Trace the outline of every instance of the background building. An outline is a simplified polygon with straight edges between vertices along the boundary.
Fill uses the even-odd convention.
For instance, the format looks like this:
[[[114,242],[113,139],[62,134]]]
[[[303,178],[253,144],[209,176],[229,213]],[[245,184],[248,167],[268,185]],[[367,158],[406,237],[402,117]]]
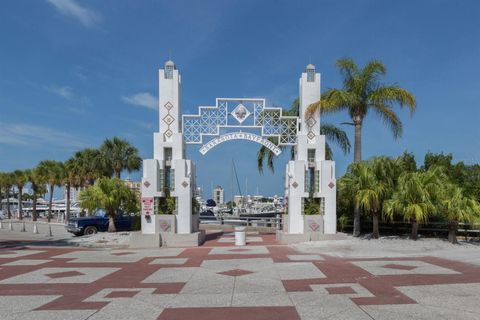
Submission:
[[[220,186],[216,186],[213,190],[212,194],[212,198],[217,204],[218,205],[224,204],[224,189]]]

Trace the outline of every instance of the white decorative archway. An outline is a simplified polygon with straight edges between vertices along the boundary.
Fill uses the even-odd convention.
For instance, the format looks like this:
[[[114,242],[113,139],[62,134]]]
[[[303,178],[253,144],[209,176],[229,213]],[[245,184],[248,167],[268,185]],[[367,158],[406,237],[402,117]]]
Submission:
[[[320,74],[316,73],[314,65],[308,65],[299,80],[299,117],[284,115],[281,108],[266,107],[265,99],[253,98],[217,98],[214,106],[200,106],[197,114],[181,114],[181,75],[172,61],[167,61],[164,69],[159,69],[159,132],[154,133],[153,159],[144,159],[142,185],[142,234],[163,234],[167,232],[180,235],[181,242],[190,239],[192,244],[200,242],[201,237],[196,229],[195,217],[192,216],[192,198],[196,191],[195,166],[185,155],[185,144],[200,144],[199,152],[204,154],[221,143],[237,139],[253,141],[265,146],[277,155],[281,153],[280,146],[296,146],[295,158],[287,163],[285,173],[285,198],[288,202],[288,218],[284,223],[283,235],[293,240],[309,240],[321,233],[332,234],[336,233],[336,192],[335,163],[325,159],[325,136],[320,134],[320,114],[307,116],[305,111],[310,104],[320,99]],[[167,222],[165,217],[159,217],[155,210],[157,201],[168,196],[175,197],[177,205],[172,219]],[[316,221],[313,216],[304,216],[303,211],[305,198],[313,198],[320,199],[323,215]]]

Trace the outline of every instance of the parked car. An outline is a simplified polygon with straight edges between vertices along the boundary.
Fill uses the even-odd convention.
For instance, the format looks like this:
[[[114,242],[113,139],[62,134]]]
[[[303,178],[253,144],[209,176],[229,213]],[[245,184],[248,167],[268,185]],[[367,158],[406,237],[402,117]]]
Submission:
[[[103,211],[99,211],[96,215],[90,216],[81,217],[73,218],[69,219],[68,224],[65,226],[67,231],[77,236],[83,235],[94,234],[98,232],[106,232],[108,229],[109,218]],[[133,216],[124,214],[117,214],[115,220],[115,224],[117,231],[130,231],[132,227]]]

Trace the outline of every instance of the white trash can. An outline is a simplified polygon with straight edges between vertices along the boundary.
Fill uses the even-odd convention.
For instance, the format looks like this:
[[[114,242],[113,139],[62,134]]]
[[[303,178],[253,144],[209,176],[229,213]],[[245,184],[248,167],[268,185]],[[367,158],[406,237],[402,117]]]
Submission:
[[[245,229],[247,229],[243,226],[239,226],[235,227],[235,245],[238,246],[245,246],[246,244],[246,234]]]

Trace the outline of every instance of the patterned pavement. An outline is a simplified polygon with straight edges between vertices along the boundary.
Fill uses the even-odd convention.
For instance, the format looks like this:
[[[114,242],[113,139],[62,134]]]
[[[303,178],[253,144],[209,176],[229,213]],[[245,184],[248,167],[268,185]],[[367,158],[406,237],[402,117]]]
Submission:
[[[480,286],[480,267],[459,262],[432,257],[420,257],[372,259],[345,259],[322,254],[308,254],[296,251],[293,247],[276,244],[274,235],[248,234],[247,239],[248,245],[244,247],[233,247],[233,234],[229,233],[208,234],[208,240],[204,246],[197,248],[184,248],[100,250],[58,247],[22,247],[13,243],[0,250],[0,319],[165,319],[201,320],[230,319],[235,320],[300,319],[457,319],[479,319],[480,309],[478,298]]]

